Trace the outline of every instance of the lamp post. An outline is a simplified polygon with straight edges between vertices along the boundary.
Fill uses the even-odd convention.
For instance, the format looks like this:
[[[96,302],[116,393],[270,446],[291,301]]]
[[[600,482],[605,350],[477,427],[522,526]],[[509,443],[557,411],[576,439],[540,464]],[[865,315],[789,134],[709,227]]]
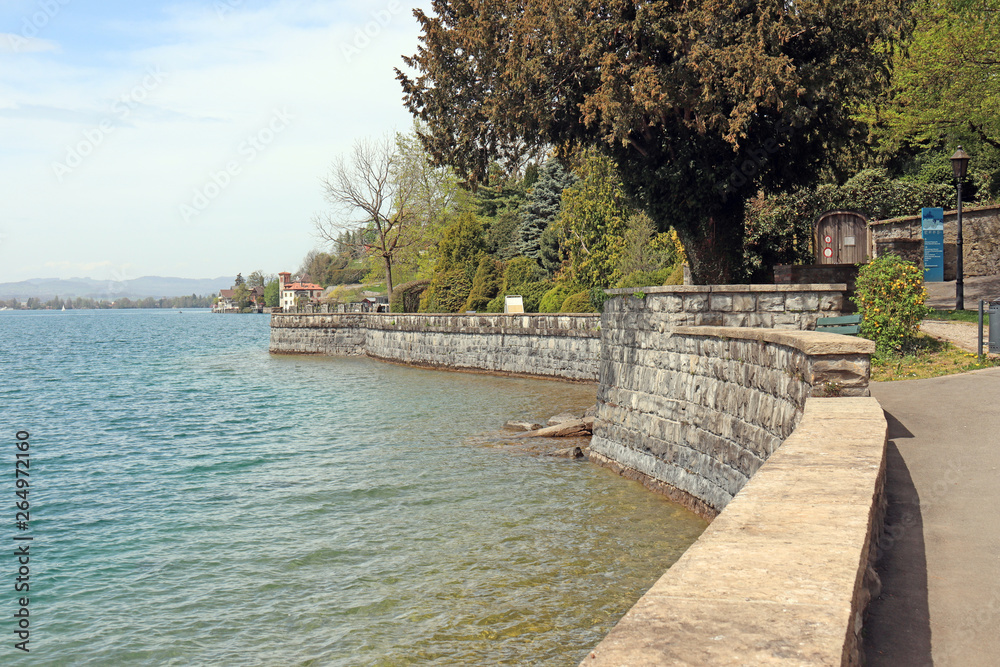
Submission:
[[[957,182],[957,255],[956,310],[964,310],[964,261],[962,215],[962,182],[966,176],[970,156],[960,146],[950,158],[953,168],[953,172]]]

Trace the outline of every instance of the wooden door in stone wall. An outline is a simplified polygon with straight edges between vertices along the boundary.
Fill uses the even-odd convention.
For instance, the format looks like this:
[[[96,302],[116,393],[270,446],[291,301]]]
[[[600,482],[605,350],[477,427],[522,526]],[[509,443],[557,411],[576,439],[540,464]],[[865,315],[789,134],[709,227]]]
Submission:
[[[814,244],[817,264],[857,264],[866,262],[869,257],[868,225],[865,216],[855,212],[838,210],[827,212],[820,216],[815,225]]]

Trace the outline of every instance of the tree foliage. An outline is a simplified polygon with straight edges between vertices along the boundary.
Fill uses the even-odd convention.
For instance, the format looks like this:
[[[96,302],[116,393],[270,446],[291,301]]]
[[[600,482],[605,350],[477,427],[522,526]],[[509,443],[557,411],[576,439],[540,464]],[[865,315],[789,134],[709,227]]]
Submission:
[[[944,136],[971,136],[1000,150],[1000,0],[921,0],[915,7],[917,22],[912,41],[907,52],[897,54],[895,73],[887,104],[876,118],[879,134],[889,148],[899,148],[902,144],[937,145]]]
[[[621,260],[626,248],[625,234],[629,217],[632,213],[623,185],[612,159],[592,151],[588,152],[579,169],[580,178],[578,182],[564,191],[562,208],[558,223],[566,240],[571,263],[573,279],[586,288],[612,284],[621,278]]]
[[[538,178],[529,193],[526,200],[520,207],[520,218],[518,230],[518,248],[521,255],[541,261],[541,237],[550,224],[556,217],[560,209],[563,190],[575,182],[576,178],[572,172],[566,170],[558,159],[548,159],[539,172]]]
[[[730,281],[742,254],[743,203],[761,187],[770,190],[810,182],[836,150],[866,136],[855,112],[886,85],[892,57],[891,46],[908,35],[910,0],[823,0],[789,3],[754,0],[695,0],[688,2],[603,3],[596,0],[561,0],[549,3],[464,2],[433,0],[431,13],[414,10],[423,30],[417,54],[404,60],[412,73],[397,71],[407,107],[427,125],[420,137],[437,162],[454,165],[472,184],[483,179],[493,161],[515,163],[533,148],[550,144],[566,149],[582,143],[597,146],[620,166],[626,189],[664,232],[672,222],[682,237],[696,282]]]

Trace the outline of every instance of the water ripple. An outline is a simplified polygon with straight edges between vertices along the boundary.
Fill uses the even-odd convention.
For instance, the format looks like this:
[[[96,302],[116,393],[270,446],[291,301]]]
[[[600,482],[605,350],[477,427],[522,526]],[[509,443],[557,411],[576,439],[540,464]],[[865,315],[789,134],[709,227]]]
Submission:
[[[362,360],[267,355],[267,319],[165,311],[37,312],[0,313],[0,385],[4,429],[32,432],[32,530],[38,555],[32,560],[32,665],[251,665],[574,664],[704,528],[703,522],[633,483],[587,464],[532,456],[505,443],[496,428],[509,417],[539,419],[566,409],[583,409],[593,402],[593,388],[558,383],[416,370]]]

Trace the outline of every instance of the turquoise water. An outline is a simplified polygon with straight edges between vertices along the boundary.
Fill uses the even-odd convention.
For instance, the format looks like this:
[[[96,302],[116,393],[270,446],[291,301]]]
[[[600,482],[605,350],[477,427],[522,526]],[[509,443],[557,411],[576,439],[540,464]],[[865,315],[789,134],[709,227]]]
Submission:
[[[0,426],[3,466],[0,493],[9,497],[0,538],[10,544],[14,534],[31,535],[30,655],[14,650],[14,558],[0,560],[0,606],[4,619],[0,663],[42,665],[243,665],[576,664],[702,530],[704,522],[637,485],[590,464],[540,456],[506,441],[497,427],[511,417],[540,418],[593,403],[594,388],[562,383],[418,370],[364,360],[268,355],[268,317],[153,311],[0,312]],[[14,529],[14,437],[20,429],[31,432],[30,531]]]

